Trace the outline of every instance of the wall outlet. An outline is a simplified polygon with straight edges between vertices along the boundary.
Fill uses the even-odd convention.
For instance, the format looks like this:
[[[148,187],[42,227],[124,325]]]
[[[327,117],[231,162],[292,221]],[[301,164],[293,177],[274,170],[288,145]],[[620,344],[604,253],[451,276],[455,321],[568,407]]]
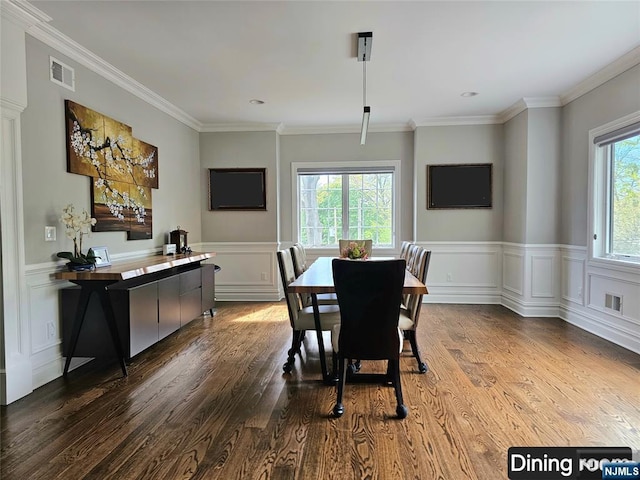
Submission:
[[[47,340],[51,340],[55,338],[56,334],[56,330],[55,325],[53,322],[47,322],[46,327],[47,325]]]
[[[452,282],[452,275],[451,273],[447,273],[446,276],[446,281],[448,282]]]
[[[56,241],[56,227],[54,226],[45,226],[45,241],[49,242]]]
[[[267,278],[267,273],[265,272],[261,272],[261,280],[265,280],[266,282]]]

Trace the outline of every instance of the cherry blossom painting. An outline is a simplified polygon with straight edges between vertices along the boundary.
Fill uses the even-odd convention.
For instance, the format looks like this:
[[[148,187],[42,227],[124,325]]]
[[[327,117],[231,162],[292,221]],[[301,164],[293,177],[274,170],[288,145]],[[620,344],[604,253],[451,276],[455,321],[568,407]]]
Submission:
[[[158,153],[157,148],[133,137],[131,127],[69,100],[65,100],[65,105],[67,132],[67,172],[91,177],[92,217],[98,220],[92,231],[126,231],[130,240],[152,238],[152,212],[151,189],[158,189]]]

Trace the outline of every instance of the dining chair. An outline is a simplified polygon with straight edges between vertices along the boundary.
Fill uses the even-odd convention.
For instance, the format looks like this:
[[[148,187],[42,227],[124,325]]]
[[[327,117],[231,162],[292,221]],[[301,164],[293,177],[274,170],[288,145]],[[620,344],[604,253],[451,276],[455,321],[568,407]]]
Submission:
[[[399,327],[403,332],[405,338],[409,340],[413,355],[416,359],[420,373],[426,373],[428,369],[427,364],[422,361],[417,343],[416,331],[418,326],[422,302],[423,298],[423,294],[410,294],[404,301],[400,310]],[[419,246],[411,271],[412,274],[422,282],[426,284],[426,279],[430,262],[431,252]]]
[[[307,268],[307,261],[306,252],[304,246],[299,243],[295,243],[290,249],[294,267],[295,277],[298,278]],[[317,301],[319,305],[337,305],[337,296],[333,293],[316,294]],[[303,307],[311,306],[312,304],[311,294],[300,294],[300,297]]]
[[[372,255],[372,239],[358,239],[354,240],[348,239],[339,239],[339,251],[342,256],[342,252],[348,247],[351,242],[355,242],[364,247],[366,251],[368,256],[371,257]]]
[[[387,373],[384,380],[391,382],[394,387],[397,402],[396,413],[399,418],[405,418],[408,410],[403,403],[399,364],[402,345],[402,334],[398,326],[401,298],[405,275],[406,263],[404,259],[358,262],[345,259],[334,259],[332,263],[333,277],[340,310],[340,324],[335,327],[332,342],[338,365],[337,401],[332,412],[337,418],[344,414],[343,395],[347,372],[347,360],[355,358],[366,360],[387,360]]]
[[[409,248],[412,244],[412,242],[407,241],[403,241],[401,245],[401,248],[399,258],[405,259],[406,261]]]
[[[284,373],[290,373],[295,360],[295,353],[301,354],[301,346],[305,331],[309,330],[316,331],[314,315],[312,306],[303,306],[299,296],[295,293],[288,293],[286,290],[289,284],[296,278],[290,249],[277,251],[277,257],[281,278],[285,293],[290,323],[292,330],[292,342],[291,347],[288,351],[288,357],[286,362],[283,366]],[[321,331],[332,331],[334,325],[338,325],[340,321],[339,309],[337,305],[319,305],[320,321]]]

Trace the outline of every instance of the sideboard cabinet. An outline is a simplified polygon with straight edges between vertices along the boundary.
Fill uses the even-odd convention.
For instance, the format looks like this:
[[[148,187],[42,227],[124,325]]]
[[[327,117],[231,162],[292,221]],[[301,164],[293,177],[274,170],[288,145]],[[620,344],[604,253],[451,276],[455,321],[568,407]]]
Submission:
[[[63,355],[69,359],[73,357],[121,357],[128,362],[134,356],[166,337],[206,311],[213,309],[215,265],[197,261],[166,268],[155,269],[142,275],[120,280],[109,281],[103,289],[95,289],[96,294],[89,293],[85,315],[77,315],[83,289],[92,284],[85,279],[78,282],[82,285],[61,289],[61,303],[63,330]],[[114,336],[110,328],[110,321],[114,324],[121,349],[113,340]],[[74,343],[74,328],[79,329]]]

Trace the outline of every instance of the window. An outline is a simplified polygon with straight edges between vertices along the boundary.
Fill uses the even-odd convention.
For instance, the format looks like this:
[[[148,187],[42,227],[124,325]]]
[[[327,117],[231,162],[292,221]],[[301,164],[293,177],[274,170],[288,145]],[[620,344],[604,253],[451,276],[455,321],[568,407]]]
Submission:
[[[595,136],[592,131],[594,147],[593,177],[594,181],[593,210],[594,241],[593,257],[634,262],[640,262],[640,120],[636,114],[635,120],[607,129]]]
[[[340,239],[372,239],[374,246],[380,248],[391,248],[395,246],[396,218],[395,205],[397,205],[395,184],[398,166],[385,164],[377,166],[377,162],[368,162],[366,166],[352,167],[341,164],[323,164],[322,168],[314,164],[294,164],[293,168],[297,194],[294,207],[298,213],[297,220],[297,238],[300,243],[310,248],[335,247]]]

